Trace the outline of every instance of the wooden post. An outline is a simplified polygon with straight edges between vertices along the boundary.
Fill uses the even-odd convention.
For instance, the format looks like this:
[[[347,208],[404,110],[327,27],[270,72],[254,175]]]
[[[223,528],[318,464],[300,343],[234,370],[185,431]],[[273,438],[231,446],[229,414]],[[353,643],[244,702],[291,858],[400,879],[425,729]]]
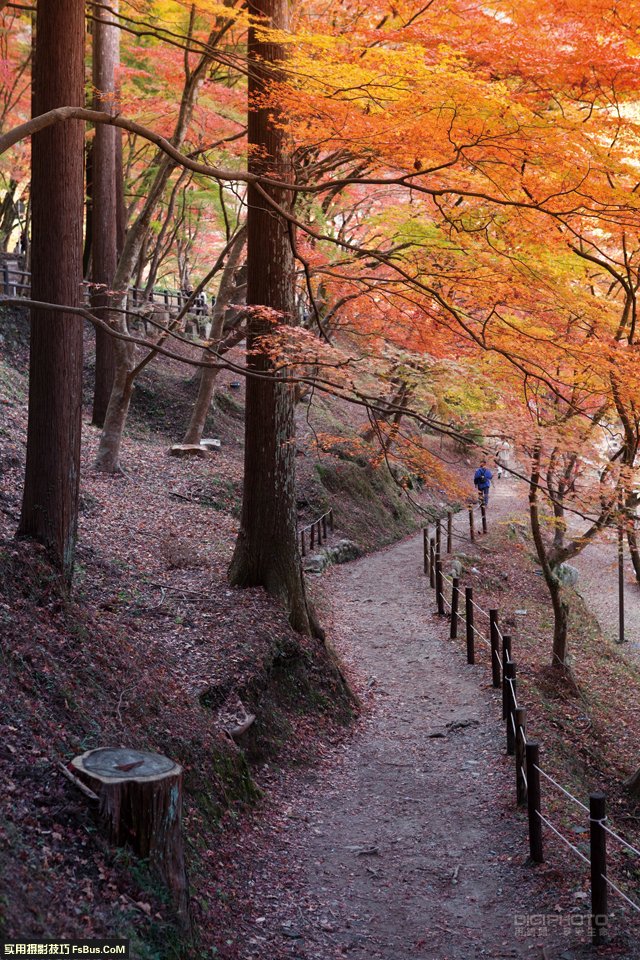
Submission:
[[[469,509],[469,518],[470,538],[471,542],[475,542],[475,537],[474,514],[474,510],[472,506]]]
[[[89,751],[71,760],[71,767],[81,781],[90,787],[99,798],[101,818],[110,839],[118,845],[129,843],[139,856],[148,858],[167,886],[181,920],[188,925],[188,886],[185,867],[181,819],[182,813],[182,767],[163,755],[125,748],[102,748]]]
[[[487,522],[486,509],[486,505],[483,500],[480,505],[482,522],[482,528],[483,534],[487,534]]]
[[[428,576],[430,571],[429,556],[429,546],[428,529],[426,526],[423,530],[423,562],[424,574]]]
[[[592,937],[594,945],[602,943],[606,932],[608,908],[608,893],[606,879],[607,872],[606,857],[606,834],[602,823],[606,818],[606,798],[603,793],[597,792],[590,795],[590,851],[591,873],[592,911]]]
[[[10,296],[10,279],[9,266],[6,260],[3,263],[3,276],[4,292],[6,296]]]
[[[435,557],[436,553],[435,544],[435,539],[430,537],[430,568],[429,572],[430,582],[430,587],[433,589],[435,586]]]
[[[450,510],[447,514],[447,554],[452,554],[453,525],[453,515]]]
[[[518,805],[523,807],[527,802],[527,790],[525,770],[526,759],[525,754],[526,732],[526,709],[518,707],[515,712],[515,722],[516,726],[515,747],[516,783],[516,796]]]
[[[436,570],[436,591],[437,611],[438,615],[443,616],[445,615],[445,611],[443,587],[442,562],[439,552],[436,552],[436,558],[435,562]]]
[[[301,531],[301,554],[304,559],[306,555],[305,532],[303,528]]]
[[[527,794],[530,858],[535,863],[543,863],[542,822],[540,818],[541,808],[540,776],[539,771],[539,745],[537,741],[528,741],[525,749],[526,763],[526,772],[528,787]]]
[[[322,520],[322,525],[323,537],[326,542],[327,538],[327,516],[326,514],[321,518]]]
[[[334,525],[334,517],[333,510],[332,508],[329,512],[329,524],[331,532],[334,533],[335,528]]]
[[[310,549],[314,550],[313,549],[315,545],[315,526],[313,523],[310,528]]]
[[[501,680],[500,664],[496,655],[499,651],[499,635],[498,610],[494,609],[490,609],[489,613],[490,627],[490,640],[491,658],[492,680],[493,687],[500,688]]]
[[[507,686],[507,705],[506,734],[507,754],[511,756],[515,755],[515,721],[516,679],[516,666],[515,662],[511,661],[504,665],[504,675]]]
[[[163,292],[164,303],[166,308],[168,309],[169,307],[169,294],[167,289],[166,288]]]
[[[465,608],[466,630],[467,664],[475,664],[475,644],[474,621],[473,594],[473,587],[465,587]]]
[[[503,670],[505,664],[511,661],[511,637],[507,635],[503,637],[502,650],[502,656]],[[502,693],[503,719],[506,719],[507,715],[507,685],[504,679],[504,674],[503,672],[502,687]]]
[[[454,577],[453,579],[451,603],[451,614],[450,637],[452,639],[457,639],[458,618],[459,596],[459,579]]]
[[[442,555],[442,524],[440,519],[436,519],[436,554],[441,557]]]

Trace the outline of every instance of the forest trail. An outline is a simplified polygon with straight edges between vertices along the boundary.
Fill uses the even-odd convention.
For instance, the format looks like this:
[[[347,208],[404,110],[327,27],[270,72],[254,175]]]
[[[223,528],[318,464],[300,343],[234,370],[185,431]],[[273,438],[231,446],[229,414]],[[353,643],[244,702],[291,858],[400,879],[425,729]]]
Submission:
[[[506,761],[500,709],[485,669],[466,666],[462,643],[448,640],[448,622],[434,615],[434,597],[421,570],[422,544],[418,535],[328,574],[339,653],[365,678],[373,700],[356,732],[323,768],[305,773],[303,784],[285,798],[290,805],[280,833],[289,865],[296,864],[297,897],[278,889],[277,870],[264,862],[256,868],[252,893],[258,926],[245,942],[245,957],[331,958],[347,955],[354,960],[475,960],[479,958],[543,957],[541,944],[517,938],[513,915],[535,912],[537,872],[525,864],[528,847],[525,821],[515,813],[512,760]],[[508,491],[499,496],[507,508]]]

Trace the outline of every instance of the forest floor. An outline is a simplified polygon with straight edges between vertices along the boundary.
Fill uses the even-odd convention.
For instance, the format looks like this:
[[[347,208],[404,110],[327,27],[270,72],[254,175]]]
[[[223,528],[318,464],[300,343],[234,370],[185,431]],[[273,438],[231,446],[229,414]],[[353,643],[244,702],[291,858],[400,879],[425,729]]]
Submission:
[[[242,458],[242,390],[222,376],[212,423],[222,449],[206,461],[180,461],[166,454],[181,434],[195,386],[172,364],[147,373],[138,387],[120,475],[105,478],[92,468],[98,432],[85,421],[77,572],[72,597],[60,597],[39,547],[13,539],[19,515],[26,432],[26,337],[18,324],[15,344],[5,339],[7,362],[0,358],[0,758],[4,788],[0,795],[0,931],[37,936],[131,936],[134,960],[217,957],[226,960],[326,960],[347,955],[359,960],[473,960],[477,957],[581,958],[588,938],[588,876],[569,849],[548,836],[545,866],[527,866],[526,818],[514,805],[513,763],[504,756],[503,729],[484,644],[479,643],[476,668],[466,666],[463,639],[453,645],[422,574],[421,537],[412,537],[310,580],[324,626],[360,705],[348,699],[332,656],[320,643],[295,637],[277,606],[259,590],[231,590],[225,578],[238,527]],[[561,684],[549,668],[549,600],[531,557],[521,489],[505,482],[494,490],[488,534],[471,543],[459,528],[454,551],[482,609],[500,608],[502,630],[513,634],[520,695],[549,772],[584,801],[593,787],[605,787],[615,828],[639,846],[638,810],[621,785],[639,761],[640,670],[619,655],[578,600],[572,605],[573,684]],[[112,743],[165,751],[185,768],[185,832],[198,943],[186,947],[173,923],[170,905],[143,863],[101,839],[94,812],[59,770],[78,752]],[[419,516],[385,473],[321,450],[341,434],[359,435],[352,412],[319,399],[299,413],[298,486],[301,525],[332,505],[339,530],[371,552],[415,529]],[[598,955],[637,959],[638,930],[626,905],[613,901],[612,940]],[[545,811],[584,853],[585,819],[545,788]],[[611,875],[634,897],[640,883],[640,867],[617,851],[611,855]],[[241,744],[232,743],[225,729],[247,708],[259,719]],[[468,485],[470,466],[445,448],[451,470]],[[421,498],[426,507],[445,509],[445,491],[435,488]]]
[[[360,960],[474,960],[478,958],[529,957],[571,960],[592,955],[585,871],[552,846],[545,865],[529,864],[526,819],[515,807],[513,760],[505,756],[501,701],[491,686],[486,655],[479,651],[479,666],[466,665],[462,643],[448,640],[448,623],[434,614],[434,602],[422,572],[422,537],[414,537],[329,573],[323,589],[330,598],[330,629],[341,658],[348,663],[367,706],[354,734],[332,750],[320,765],[272,792],[268,828],[262,819],[242,839],[250,858],[241,855],[231,880],[239,901],[252,907],[238,916],[231,905],[233,937],[216,945],[220,958],[318,960],[347,956]],[[515,485],[501,485],[494,494],[489,517],[499,540],[520,501]],[[632,959],[640,956],[631,917],[625,915],[625,924],[597,955]],[[487,590],[496,580],[481,539],[463,547],[482,566]],[[517,594],[523,587],[517,557],[500,556],[498,566]],[[573,843],[580,842],[579,825],[566,817],[559,821]],[[545,766],[560,776],[550,743]]]

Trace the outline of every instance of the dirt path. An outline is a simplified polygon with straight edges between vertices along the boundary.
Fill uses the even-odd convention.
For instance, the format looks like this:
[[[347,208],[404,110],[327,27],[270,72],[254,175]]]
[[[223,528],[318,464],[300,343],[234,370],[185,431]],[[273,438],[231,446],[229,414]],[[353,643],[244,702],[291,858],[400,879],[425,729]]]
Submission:
[[[580,578],[576,588],[591,611],[597,618],[603,632],[611,641],[616,642],[619,635],[617,541],[615,532],[607,531],[598,541],[588,547],[571,562],[579,570]],[[625,575],[624,592],[625,634],[626,642],[618,648],[623,655],[636,663],[640,663],[640,588],[635,580],[632,566],[625,548]]]
[[[541,943],[518,938],[513,916],[535,913],[538,879],[535,869],[526,865],[526,823],[515,813],[512,761],[505,759],[499,708],[484,670],[465,665],[461,642],[454,647],[448,638],[448,625],[434,615],[434,597],[421,572],[421,536],[412,538],[329,574],[339,651],[366,679],[374,701],[355,735],[286,799],[289,805],[276,827],[283,859],[258,860],[251,883],[253,918],[246,929],[242,957],[325,959],[347,955],[354,960],[475,960],[479,958],[543,957]]]

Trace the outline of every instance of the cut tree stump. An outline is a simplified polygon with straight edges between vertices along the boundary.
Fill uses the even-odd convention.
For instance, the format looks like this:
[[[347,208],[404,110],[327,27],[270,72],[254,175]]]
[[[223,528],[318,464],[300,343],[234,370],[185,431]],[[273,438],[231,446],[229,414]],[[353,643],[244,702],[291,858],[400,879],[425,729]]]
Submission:
[[[175,444],[169,448],[168,452],[170,455],[182,458],[193,457],[205,459],[212,456],[211,450],[198,444]]]
[[[189,926],[188,886],[185,866],[181,819],[182,813],[182,767],[170,759],[160,754],[124,748],[101,748],[89,751],[71,761],[72,770],[99,798],[100,812],[110,839],[118,845],[129,844],[140,857],[147,857],[167,886],[180,919]]]

